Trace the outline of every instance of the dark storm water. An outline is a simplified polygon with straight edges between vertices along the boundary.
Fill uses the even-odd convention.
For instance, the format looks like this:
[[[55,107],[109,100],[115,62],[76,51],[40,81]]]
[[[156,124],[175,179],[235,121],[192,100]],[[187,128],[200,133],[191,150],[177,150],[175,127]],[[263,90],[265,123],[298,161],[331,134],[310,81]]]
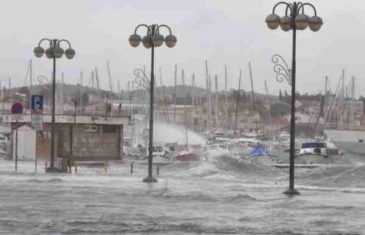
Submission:
[[[348,164],[337,166],[327,166],[315,169],[296,169],[296,187],[302,195],[290,198],[282,193],[287,187],[287,169],[280,169],[247,162],[233,157],[216,153],[211,155],[207,161],[191,165],[181,164],[166,166],[160,169],[159,182],[155,184],[141,183],[146,173],[146,166],[136,165],[134,175],[129,174],[127,165],[113,164],[109,170],[108,176],[103,176],[103,168],[92,168],[80,167],[78,174],[66,175],[32,174],[33,168],[32,163],[20,162],[19,169],[22,174],[10,174],[12,163],[1,161],[0,188],[0,234],[114,234],[128,233],[141,234],[365,234],[365,166],[362,158],[352,158]]]

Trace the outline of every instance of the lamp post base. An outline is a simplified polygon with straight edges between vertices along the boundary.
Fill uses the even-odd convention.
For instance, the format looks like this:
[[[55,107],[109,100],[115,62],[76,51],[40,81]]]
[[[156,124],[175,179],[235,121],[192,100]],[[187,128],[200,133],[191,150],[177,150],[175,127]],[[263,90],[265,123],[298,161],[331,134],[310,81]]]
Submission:
[[[300,195],[300,194],[297,190],[293,188],[294,189],[290,188],[288,189],[282,193],[289,195],[289,196]]]
[[[148,183],[157,183],[158,182],[157,179],[152,176],[150,178],[149,176],[145,178],[144,177],[143,182]]]
[[[46,169],[46,173],[61,173],[61,170],[55,167],[49,167]]]

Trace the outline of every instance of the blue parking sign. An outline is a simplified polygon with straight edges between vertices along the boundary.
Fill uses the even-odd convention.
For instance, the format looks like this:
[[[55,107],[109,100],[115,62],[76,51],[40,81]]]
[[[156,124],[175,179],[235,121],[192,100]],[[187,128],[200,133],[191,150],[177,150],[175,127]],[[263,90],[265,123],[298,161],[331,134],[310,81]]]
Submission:
[[[32,114],[42,114],[43,112],[43,96],[39,95],[32,95],[31,100],[31,104]]]

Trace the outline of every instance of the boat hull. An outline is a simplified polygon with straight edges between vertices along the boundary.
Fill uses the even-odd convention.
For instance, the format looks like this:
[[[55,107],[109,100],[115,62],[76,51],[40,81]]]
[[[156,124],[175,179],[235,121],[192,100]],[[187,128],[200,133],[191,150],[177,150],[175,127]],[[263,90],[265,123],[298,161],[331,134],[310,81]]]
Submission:
[[[175,161],[188,162],[193,161],[197,161],[199,160],[199,156],[196,154],[192,152],[180,152],[182,153],[178,153],[175,157]]]

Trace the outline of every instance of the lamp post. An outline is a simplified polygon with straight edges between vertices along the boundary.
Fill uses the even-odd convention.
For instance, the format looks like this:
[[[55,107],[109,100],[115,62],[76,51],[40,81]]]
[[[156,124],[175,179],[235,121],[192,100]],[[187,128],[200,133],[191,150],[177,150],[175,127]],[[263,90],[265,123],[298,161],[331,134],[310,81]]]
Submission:
[[[53,66],[52,89],[52,101],[51,118],[52,116],[51,125],[51,139],[50,162],[50,166],[47,170],[47,172],[58,172],[58,169],[54,166],[55,156],[55,117],[55,104],[56,82],[56,59],[60,59],[64,53],[67,59],[72,59],[75,54],[75,50],[71,48],[71,44],[68,40],[62,39],[52,39],[44,38],[39,41],[37,48],[36,46],[33,51],[36,57],[42,57],[45,53],[47,58],[53,60]],[[40,44],[45,41],[49,43],[49,48],[45,50]],[[68,43],[68,47],[65,51],[61,46],[62,43]]]
[[[292,30],[292,67],[290,72],[290,70],[280,55],[274,55],[271,60],[275,63],[274,70],[277,74],[277,80],[281,83],[285,77],[291,87],[291,108],[290,131],[290,146],[289,187],[284,193],[290,195],[296,195],[300,193],[294,189],[294,169],[295,147],[295,99],[296,59],[296,31],[305,29],[309,26],[310,29],[315,32],[319,30],[323,23],[322,19],[318,17],[316,9],[312,4],[299,2],[288,3],[283,1],[276,4],[273,8],[272,13],[266,17],[266,22],[268,27],[273,30],[279,27],[284,31],[288,31]],[[285,8],[285,16],[281,17],[275,14],[275,10],[279,5],[283,5]],[[314,15],[310,17],[306,15],[304,10],[309,7],[313,9]],[[278,63],[280,58],[284,62],[284,66]]]
[[[169,26],[162,24],[163,25],[151,24],[153,25],[139,24],[135,29],[133,34],[129,37],[129,42],[132,47],[137,47],[142,41],[143,46],[148,49],[151,49],[151,72],[149,90],[150,88],[150,107],[149,130],[148,163],[148,176],[142,180],[147,183],[158,182],[152,175],[152,169],[153,147],[153,115],[154,93],[154,48],[162,46],[163,42],[165,42],[166,46],[170,48],[174,47],[178,39],[173,35],[171,30]],[[141,27],[146,28],[147,32],[146,36],[142,37],[137,34],[137,30]],[[165,28],[169,31],[169,35],[165,37],[160,34],[160,29]]]

